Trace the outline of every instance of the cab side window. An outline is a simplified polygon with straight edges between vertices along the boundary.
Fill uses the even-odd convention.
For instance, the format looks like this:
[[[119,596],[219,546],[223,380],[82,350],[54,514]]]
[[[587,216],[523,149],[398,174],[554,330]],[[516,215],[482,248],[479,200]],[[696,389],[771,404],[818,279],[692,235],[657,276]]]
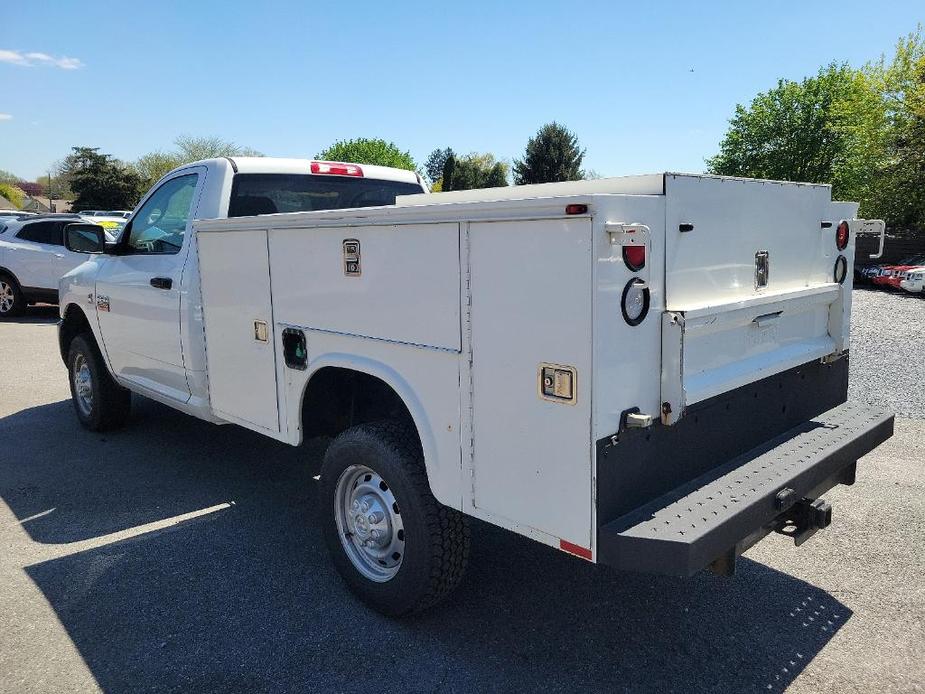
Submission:
[[[189,174],[171,179],[160,186],[138,211],[132,220],[126,243],[126,252],[134,254],[175,254],[180,251],[190,214],[198,178],[198,174]]]
[[[26,225],[20,230],[16,237],[21,240],[50,245],[63,246],[63,227],[60,222],[50,221],[45,221]]]

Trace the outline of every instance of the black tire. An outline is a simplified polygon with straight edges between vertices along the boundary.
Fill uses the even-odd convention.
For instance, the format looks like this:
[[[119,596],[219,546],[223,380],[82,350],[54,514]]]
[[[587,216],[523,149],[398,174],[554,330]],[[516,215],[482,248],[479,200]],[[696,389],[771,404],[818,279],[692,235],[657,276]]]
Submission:
[[[5,273],[0,273],[0,319],[19,316],[24,313],[26,305],[24,298],[18,283],[15,278]]]
[[[74,337],[69,346],[67,362],[70,390],[75,411],[82,426],[91,431],[104,431],[118,428],[124,425],[129,418],[131,406],[131,393],[117,384],[109,373],[94,339],[90,336],[84,333]],[[88,368],[90,378],[89,382],[90,402],[79,396],[74,372],[84,365]]]
[[[441,505],[430,492],[419,441],[414,429],[392,421],[356,425],[343,432],[332,441],[325,454],[320,477],[319,508],[324,536],[335,567],[352,591],[369,606],[389,616],[395,617],[425,610],[446,597],[460,582],[464,574],[470,547],[470,537],[467,519],[458,511]],[[338,483],[342,475],[349,476],[358,466],[371,469],[384,481],[394,498],[403,528],[403,556],[395,574],[386,580],[377,582],[363,575],[348,555],[338,527]]]

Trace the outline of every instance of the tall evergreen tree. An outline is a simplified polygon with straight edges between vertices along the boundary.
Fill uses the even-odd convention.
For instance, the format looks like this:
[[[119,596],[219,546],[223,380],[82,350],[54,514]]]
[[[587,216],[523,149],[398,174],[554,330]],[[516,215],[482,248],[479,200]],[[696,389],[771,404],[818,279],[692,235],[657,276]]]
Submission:
[[[525,184],[580,180],[584,177],[580,167],[586,150],[580,149],[577,136],[566,128],[555,121],[542,126],[534,137],[528,140],[524,159],[514,161],[514,179],[516,184]]]

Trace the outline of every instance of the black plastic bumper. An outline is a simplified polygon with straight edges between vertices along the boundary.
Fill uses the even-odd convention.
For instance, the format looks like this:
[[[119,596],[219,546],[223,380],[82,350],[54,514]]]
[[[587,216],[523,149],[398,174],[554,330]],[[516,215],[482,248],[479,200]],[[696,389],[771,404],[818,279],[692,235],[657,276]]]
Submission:
[[[853,484],[856,461],[893,435],[893,415],[856,404],[842,404],[804,422],[663,495],[600,526],[598,534],[598,561],[623,569],[686,576],[715,563],[724,564],[772,530],[778,530],[793,519],[825,512],[810,508],[810,501],[839,483]]]

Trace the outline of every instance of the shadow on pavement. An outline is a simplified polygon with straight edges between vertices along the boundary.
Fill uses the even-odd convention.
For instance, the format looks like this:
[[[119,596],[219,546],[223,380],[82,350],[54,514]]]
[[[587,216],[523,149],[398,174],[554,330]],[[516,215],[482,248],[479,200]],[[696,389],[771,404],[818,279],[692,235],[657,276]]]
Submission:
[[[294,449],[235,427],[214,427],[143,400],[129,428],[103,437],[79,429],[67,401],[39,407],[0,420],[0,438],[6,451],[0,462],[0,493],[19,519],[56,509],[22,525],[34,540],[44,543],[69,543],[230,501],[230,507],[178,525],[27,567],[27,573],[43,592],[100,685],[107,691],[173,690],[222,691],[482,691],[671,690],[780,691],[792,682],[852,614],[830,595],[802,581],[744,558],[733,580],[703,574],[687,580],[623,574],[579,560],[496,528],[475,522],[473,555],[467,580],[445,605],[404,622],[385,619],[352,599],[331,568],[315,522],[315,481],[320,446]]]
[[[51,305],[37,305],[35,306],[27,306],[24,313],[20,316],[4,318],[3,323],[28,324],[37,324],[48,323],[55,324],[59,321],[58,307]]]

